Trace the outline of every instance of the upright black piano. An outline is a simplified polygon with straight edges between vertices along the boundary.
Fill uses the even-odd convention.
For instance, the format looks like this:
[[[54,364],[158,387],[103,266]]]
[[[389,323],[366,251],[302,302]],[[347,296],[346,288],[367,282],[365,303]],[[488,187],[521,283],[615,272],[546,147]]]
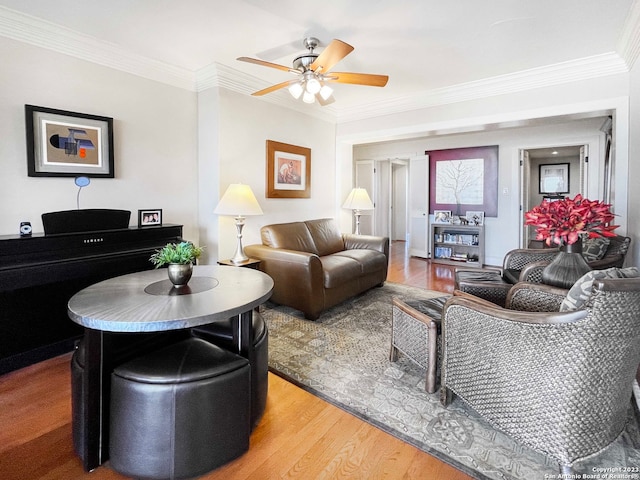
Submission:
[[[163,225],[140,228],[132,227],[50,234],[36,234],[24,237],[13,235],[0,236],[0,375],[72,350],[76,340],[82,336],[83,329],[71,321],[67,314],[67,301],[78,291],[92,284],[112,277],[154,268],[148,259],[154,251],[169,243],[182,241],[182,225]]]

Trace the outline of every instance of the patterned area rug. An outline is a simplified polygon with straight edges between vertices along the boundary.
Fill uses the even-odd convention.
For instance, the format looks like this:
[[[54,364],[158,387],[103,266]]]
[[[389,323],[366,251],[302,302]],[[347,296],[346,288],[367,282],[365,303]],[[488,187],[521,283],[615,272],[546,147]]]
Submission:
[[[382,288],[375,288],[327,311],[316,322],[305,320],[297,310],[268,303],[260,310],[269,327],[269,364],[272,371],[318,396],[463,471],[478,479],[527,479],[560,478],[556,462],[517,443],[493,428],[457,397],[446,410],[439,402],[439,391],[429,395],[424,389],[424,371],[403,356],[395,364],[389,361],[391,326],[391,300],[394,296],[406,299],[421,299],[432,298],[444,294],[387,282]],[[595,474],[595,468],[640,466],[640,438],[635,409],[630,405],[628,426],[619,439],[601,454],[576,466],[573,473]]]

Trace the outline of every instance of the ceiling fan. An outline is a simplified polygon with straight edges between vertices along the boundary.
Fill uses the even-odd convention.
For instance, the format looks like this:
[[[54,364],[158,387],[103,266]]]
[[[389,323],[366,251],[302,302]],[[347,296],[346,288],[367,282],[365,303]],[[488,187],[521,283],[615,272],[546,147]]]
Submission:
[[[340,40],[335,39],[319,54],[314,52],[320,41],[314,37],[308,37],[303,40],[303,45],[308,51],[293,59],[293,68],[261,60],[247,57],[239,57],[237,60],[286,71],[295,74],[297,78],[283,82],[253,93],[252,96],[261,96],[278,90],[287,87],[294,98],[298,99],[302,96],[303,101],[310,104],[317,100],[320,105],[327,105],[334,101],[333,90],[327,83],[339,83],[383,87],[388,82],[388,76],[382,75],[347,72],[331,72],[332,68],[341,60],[354,50],[352,46]]]

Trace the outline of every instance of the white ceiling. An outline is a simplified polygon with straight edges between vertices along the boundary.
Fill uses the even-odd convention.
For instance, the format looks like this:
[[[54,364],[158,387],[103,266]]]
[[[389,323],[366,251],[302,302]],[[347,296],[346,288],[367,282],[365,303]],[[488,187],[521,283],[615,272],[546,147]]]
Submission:
[[[249,56],[289,66],[296,55],[304,52],[302,38],[316,35],[324,46],[335,37],[355,46],[355,50],[335,67],[339,71],[386,74],[391,78],[385,88],[346,85],[335,86],[336,103],[326,107],[299,105],[303,108],[325,109],[337,118],[379,109],[408,108],[463,89],[481,89],[488,83],[508,86],[534,76],[545,82],[562,82],[566,71],[583,70],[586,77],[628,71],[640,49],[640,0],[454,0],[327,0],[320,2],[273,0],[0,0],[0,35],[92,60],[170,83],[190,85],[196,90],[215,84],[248,93],[292,78],[286,72],[236,61],[238,56]],[[285,90],[269,95],[268,101],[291,102]]]

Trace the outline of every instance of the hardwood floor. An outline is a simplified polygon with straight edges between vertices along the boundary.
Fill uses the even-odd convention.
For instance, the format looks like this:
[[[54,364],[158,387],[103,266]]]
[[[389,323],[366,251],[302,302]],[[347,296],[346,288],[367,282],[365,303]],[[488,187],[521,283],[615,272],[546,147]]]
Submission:
[[[303,479],[442,479],[460,480],[471,478],[448,465],[306,392],[270,373],[268,402],[264,416],[252,434],[250,450],[240,458],[201,478],[206,480],[298,478]],[[16,480],[125,479],[106,464],[89,473],[83,471],[81,464],[73,452],[71,437],[70,374],[69,365],[70,353],[0,377],[0,480]],[[388,281],[449,292],[454,288],[451,267],[430,264],[427,260],[406,257],[405,243],[393,242]]]

